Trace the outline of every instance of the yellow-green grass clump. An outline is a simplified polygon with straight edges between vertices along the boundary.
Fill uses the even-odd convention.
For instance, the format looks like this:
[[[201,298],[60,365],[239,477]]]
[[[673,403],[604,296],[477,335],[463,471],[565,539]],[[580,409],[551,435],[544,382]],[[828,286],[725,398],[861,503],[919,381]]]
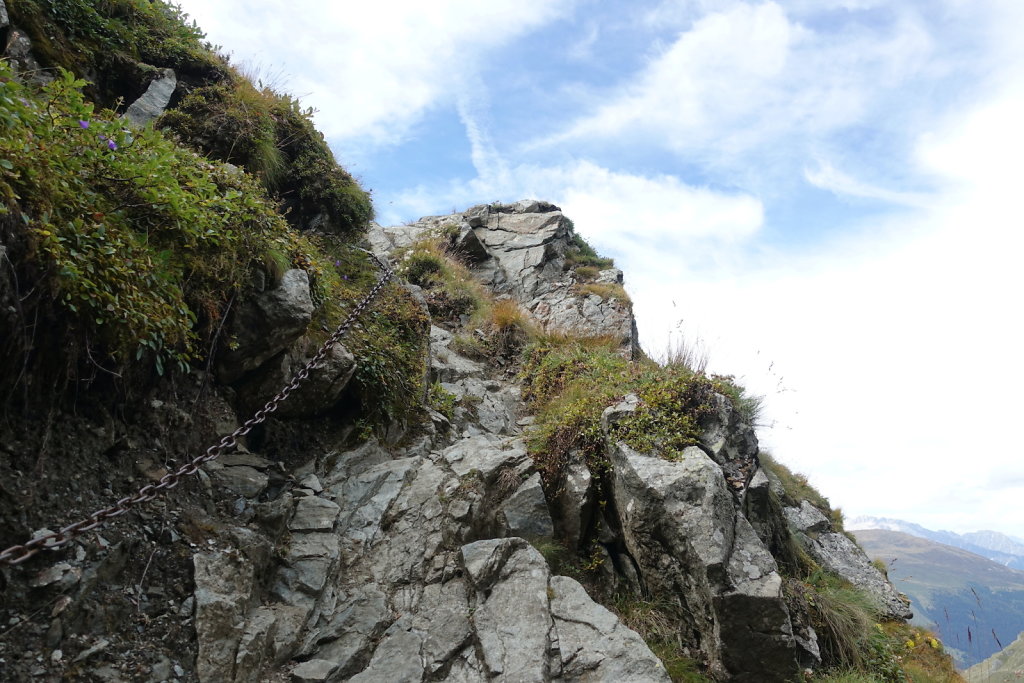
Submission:
[[[624,441],[633,448],[669,459],[679,458],[685,448],[698,443],[704,421],[715,412],[713,395],[739,393],[739,389],[722,378],[709,377],[682,366],[661,366],[650,361],[631,362],[622,356],[618,340],[607,337],[584,338],[556,335],[540,336],[527,347],[521,375],[525,398],[536,414],[535,426],[529,438],[530,450],[549,485],[556,482],[571,453],[579,453],[598,474],[608,467],[605,458],[606,438],[601,425],[601,413],[629,393],[635,393],[640,400],[637,409],[612,426],[610,438]]]

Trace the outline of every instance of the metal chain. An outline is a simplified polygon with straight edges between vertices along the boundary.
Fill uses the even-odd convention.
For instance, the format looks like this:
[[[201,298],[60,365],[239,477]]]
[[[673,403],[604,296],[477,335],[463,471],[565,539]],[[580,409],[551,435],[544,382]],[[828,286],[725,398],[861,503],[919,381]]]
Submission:
[[[113,505],[94,512],[86,518],[50,533],[31,540],[21,545],[12,546],[0,552],[0,566],[12,566],[22,563],[43,549],[54,549],[62,547],[81,535],[105,524],[107,520],[121,516],[138,504],[150,501],[165,490],[175,488],[183,477],[195,475],[202,464],[213,460],[236,446],[239,438],[248,434],[257,425],[261,424],[308,377],[311,370],[317,369],[330,350],[349,330],[359,316],[394,274],[374,253],[367,252],[382,270],[382,274],[373,288],[349,314],[311,360],[293,376],[287,385],[241,426],[176,471],[164,475],[158,483],[145,486],[133,495],[122,498]]]

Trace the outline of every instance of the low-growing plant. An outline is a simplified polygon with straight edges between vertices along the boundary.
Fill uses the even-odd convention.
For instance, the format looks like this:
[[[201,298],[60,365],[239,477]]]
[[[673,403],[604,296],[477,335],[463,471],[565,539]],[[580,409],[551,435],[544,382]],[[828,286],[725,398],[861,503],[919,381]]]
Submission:
[[[610,439],[623,441],[635,449],[672,459],[680,457],[685,449],[699,442],[705,420],[715,413],[714,395],[727,389],[721,382],[681,367],[664,367],[652,362],[632,362],[624,358],[616,340],[542,336],[528,346],[520,375],[523,381],[523,396],[534,409],[536,420],[528,439],[530,450],[549,485],[556,481],[572,453],[579,454],[597,474],[608,468],[605,460],[606,438],[601,422],[602,411],[631,392],[640,399],[637,408],[610,427]]]
[[[432,234],[418,240],[407,247],[396,252],[397,273],[422,289],[432,316],[437,322],[457,326],[466,318],[480,323],[489,316],[491,296],[469,272],[465,265],[448,250],[448,241],[442,236]]]
[[[614,259],[599,256],[593,248],[582,236],[575,232],[572,222],[568,221],[572,232],[570,246],[565,256],[565,269],[574,269],[580,266],[590,267],[600,270],[614,267]]]
[[[831,510],[829,500],[810,484],[806,476],[802,474],[793,472],[790,468],[780,462],[767,451],[761,450],[759,457],[761,465],[777,478],[783,487],[785,504],[798,507],[805,499],[828,516]]]
[[[635,595],[619,594],[607,605],[620,619],[624,625],[638,633],[664,665],[673,683],[709,683],[713,680],[700,673],[698,663],[683,653],[685,645],[682,640],[679,619],[676,615],[678,608],[666,601],[646,600]]]
[[[430,388],[428,392],[428,405],[437,412],[443,415],[449,420],[454,419],[455,408],[458,402],[458,397],[454,394],[447,390],[439,383],[435,382]]]
[[[98,111],[81,96],[84,83],[66,71],[38,92],[15,81],[6,66],[0,64],[0,154],[4,158],[0,186],[5,202],[2,212],[18,217],[30,241],[29,252],[45,273],[44,288],[53,302],[65,309],[77,329],[103,344],[108,353],[122,360],[151,352],[160,370],[167,359],[185,366],[202,352],[199,329],[214,324],[230,297],[241,289],[253,270],[288,259],[295,266],[309,259],[313,246],[290,228],[252,179],[211,163],[179,147],[153,130],[128,131],[111,111]]]
[[[615,283],[583,283],[575,286],[575,290],[582,295],[593,295],[605,300],[616,300],[626,304],[631,304],[631,300],[622,285]]]

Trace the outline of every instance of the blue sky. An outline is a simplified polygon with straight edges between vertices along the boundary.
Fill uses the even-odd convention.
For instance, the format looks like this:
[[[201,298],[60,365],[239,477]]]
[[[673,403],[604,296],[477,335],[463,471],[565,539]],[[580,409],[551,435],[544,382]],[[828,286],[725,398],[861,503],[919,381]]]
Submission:
[[[1024,449],[1011,430],[1021,423],[1024,335],[1021,330],[1021,159],[1024,154],[1024,4],[1016,0],[638,0],[630,2],[519,0],[345,3],[305,0],[186,0],[180,4],[232,58],[318,109],[316,119],[342,163],[372,189],[380,223],[393,224],[486,202],[534,197],[556,202],[598,249],[616,258],[634,300],[643,344],[654,356],[681,339],[707,348],[713,371],[735,375],[767,400],[761,442],[850,513],[890,516],[957,531],[989,528],[1024,536]]]

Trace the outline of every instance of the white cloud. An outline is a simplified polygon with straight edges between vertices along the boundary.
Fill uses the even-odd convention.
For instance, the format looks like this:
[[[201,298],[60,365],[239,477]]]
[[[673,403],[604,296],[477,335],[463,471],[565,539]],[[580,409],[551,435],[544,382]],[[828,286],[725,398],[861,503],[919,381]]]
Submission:
[[[913,206],[922,206],[934,200],[929,195],[922,193],[917,193],[894,190],[869,184],[857,179],[838,169],[827,161],[819,160],[816,168],[804,168],[804,177],[811,185],[837,194],[870,199],[877,199],[892,203]]]
[[[549,0],[491,0],[485,4],[472,0],[437,0],[429,3],[409,1],[354,3],[329,3],[316,0],[264,0],[256,4],[230,1],[183,0],[182,9],[196,17],[213,42],[224,44],[237,58],[280,67],[294,76],[286,88],[302,98],[304,104],[318,109],[317,125],[330,139],[347,149],[393,144],[405,138],[426,110],[440,101],[452,102],[461,84],[488,52],[504,45],[571,9],[571,4]]]
[[[903,97],[897,88],[929,66],[928,59],[934,57],[934,41],[916,16],[908,12],[883,27],[870,29],[853,24],[832,32],[814,31],[787,14],[783,4],[775,2],[753,3],[712,3],[718,8],[691,22],[681,22],[681,32],[667,48],[653,56],[642,70],[623,79],[616,89],[590,94],[595,106],[581,114],[561,132],[535,142],[533,149],[572,144],[641,145],[672,149],[688,161],[749,173],[763,162],[762,153],[772,154],[774,165],[780,164],[779,148],[785,143],[790,159],[800,160],[810,142],[862,122],[884,102],[897,107],[912,107],[912,102],[889,103],[887,97]],[[683,15],[694,14],[692,6],[677,10]],[[672,23],[656,11],[657,21]],[[757,172],[771,173],[773,169],[764,167]]]

